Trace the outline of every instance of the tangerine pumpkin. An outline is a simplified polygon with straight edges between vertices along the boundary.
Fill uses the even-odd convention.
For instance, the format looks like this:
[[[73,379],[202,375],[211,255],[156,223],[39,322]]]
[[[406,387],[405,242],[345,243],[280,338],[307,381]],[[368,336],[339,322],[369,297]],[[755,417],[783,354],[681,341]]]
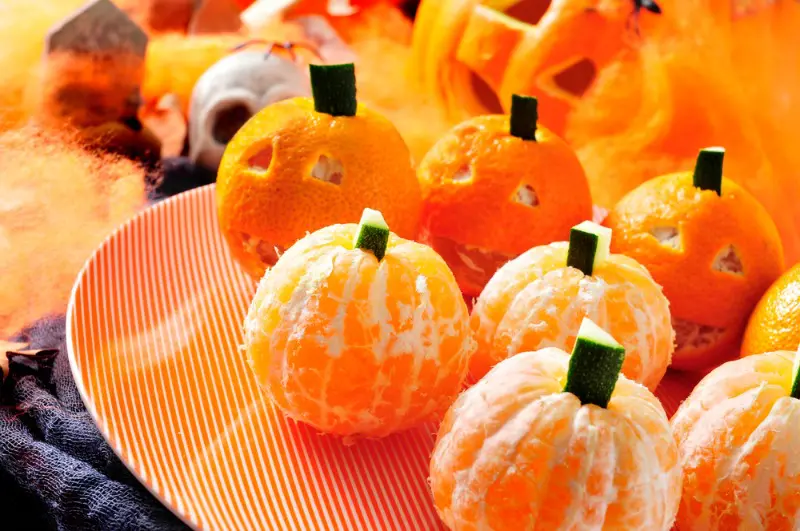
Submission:
[[[681,406],[671,422],[673,432],[679,447],[684,475],[683,492],[676,523],[680,529],[718,531],[752,530],[787,531],[800,528],[800,456],[796,449],[800,439],[800,404],[794,352],[778,351],[750,356],[725,363],[708,374]]]
[[[311,65],[311,82],[313,98],[292,98],[275,103],[261,110],[242,126],[227,145],[220,164],[217,181],[218,214],[220,225],[233,254],[255,278],[260,278],[267,267],[275,264],[280,253],[307,233],[332,224],[357,222],[364,208],[373,208],[381,211],[395,231],[402,237],[413,238],[417,232],[421,202],[420,188],[413,169],[408,148],[394,126],[384,118],[356,102],[353,64],[340,65]]]
[[[784,258],[779,234],[769,215],[753,196],[735,183],[722,177],[723,149],[701,149],[694,171],[667,175],[648,181],[628,194],[613,208],[605,222],[616,234],[611,250],[632,257],[647,267],[670,301],[677,343],[672,366],[682,369],[706,369],[736,356],[748,317],[761,296],[784,269]]]
[[[531,247],[567,237],[570,227],[581,221],[592,217],[592,204],[588,186],[582,167],[573,152],[562,140],[545,128],[537,126],[538,105],[535,98],[515,96],[511,114],[481,116],[463,122],[442,137],[424,157],[417,170],[423,199],[420,241],[430,244],[448,262],[465,294],[478,295],[486,283],[500,266]]]
[[[655,390],[665,373],[673,352],[673,334],[668,301],[645,267],[633,259],[620,254],[607,254],[611,231],[586,221],[573,229],[569,242],[558,242],[533,248],[505,265],[496,273],[474,305],[470,324],[479,347],[470,362],[470,377],[474,380],[481,378],[497,363],[518,353],[552,346],[567,350],[572,349],[582,318],[588,317],[607,330],[625,346],[627,353],[622,371],[627,377]],[[581,262],[573,257],[574,251],[588,248],[580,237],[588,232],[604,234],[599,247],[592,251],[594,263]]]
[[[391,234],[380,213],[367,210],[361,224],[332,225],[315,232],[295,243],[263,277],[245,320],[245,351],[256,378],[277,406],[291,417],[334,435],[379,437],[401,430],[445,411],[461,389],[474,343],[469,332],[468,311],[455,280],[443,260],[427,246]]]
[[[556,347],[522,353],[498,363],[479,383],[462,393],[449,410],[439,430],[430,465],[430,482],[436,509],[446,525],[454,531],[488,529],[495,531],[530,529],[559,531],[576,529],[669,531],[681,497],[681,472],[677,446],[670,432],[668,420],[658,400],[644,387],[619,374],[624,350],[611,336],[587,319],[582,325],[571,356]]]

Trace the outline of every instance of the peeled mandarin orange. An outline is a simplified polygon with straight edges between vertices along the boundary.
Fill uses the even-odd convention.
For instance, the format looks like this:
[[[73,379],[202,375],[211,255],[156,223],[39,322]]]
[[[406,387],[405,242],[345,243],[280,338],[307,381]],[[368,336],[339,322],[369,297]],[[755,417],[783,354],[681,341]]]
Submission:
[[[800,439],[800,401],[793,389],[795,353],[780,351],[751,356],[728,362],[710,372],[697,386],[672,419],[671,425],[680,450],[684,475],[683,494],[677,519],[678,529],[713,531],[788,531],[800,528],[800,454],[797,450]]]
[[[736,356],[748,317],[765,290],[778,278],[784,267],[783,251],[777,228],[766,211],[753,196],[733,182],[722,178],[722,151],[702,150],[695,171],[668,175],[648,181],[626,195],[612,210],[605,222],[615,233],[612,250],[632,257],[647,267],[670,301],[677,341],[673,366],[680,369],[707,369]],[[709,173],[712,184],[708,187],[696,181]]]
[[[236,134],[228,145],[220,165],[217,181],[218,213],[221,228],[234,256],[255,277],[260,278],[266,268],[274,264],[280,253],[309,232],[337,223],[356,223],[364,207],[380,210],[397,233],[410,239],[416,236],[421,205],[420,191],[408,149],[394,126],[383,117],[356,103],[353,65],[311,66],[313,98],[294,98],[270,105],[251,118]]]
[[[781,276],[767,291],[758,303],[750,317],[745,332],[741,349],[742,356],[774,351],[795,349],[800,342],[800,263]]]
[[[669,304],[661,289],[644,267],[631,258],[616,254],[609,255],[588,274],[580,269],[568,265],[569,244],[564,241],[531,249],[502,267],[489,282],[472,310],[471,325],[478,347],[470,362],[471,379],[479,379],[500,361],[521,352],[554,346],[569,351],[573,346],[581,320],[586,316],[605,328],[625,346],[627,353],[622,371],[627,377],[655,390],[670,363],[673,347],[673,333],[670,322]]]
[[[658,400],[644,387],[618,374],[624,352],[606,333],[583,333],[588,326],[584,324],[572,356],[557,348],[521,353],[498,364],[478,383],[461,394],[449,410],[439,431],[430,466],[430,482],[436,509],[446,525],[453,531],[584,530],[623,530],[669,531],[680,501],[681,473],[677,447],[670,432],[668,420]]]
[[[335,435],[379,437],[404,429],[445,411],[461,389],[474,343],[470,335],[466,305],[450,270],[439,256],[428,247],[390,234],[379,215],[379,223],[333,225],[313,233],[294,244],[263,277],[245,320],[245,352],[258,381],[281,410],[293,418]]]
[[[431,245],[449,264],[465,294],[478,295],[486,283],[500,266],[531,247],[566,238],[572,225],[592,217],[592,204],[587,181],[580,163],[566,143],[545,128],[536,127],[536,99],[515,97],[511,115],[480,116],[461,123],[439,140],[424,157],[418,168],[423,200],[420,240]]]

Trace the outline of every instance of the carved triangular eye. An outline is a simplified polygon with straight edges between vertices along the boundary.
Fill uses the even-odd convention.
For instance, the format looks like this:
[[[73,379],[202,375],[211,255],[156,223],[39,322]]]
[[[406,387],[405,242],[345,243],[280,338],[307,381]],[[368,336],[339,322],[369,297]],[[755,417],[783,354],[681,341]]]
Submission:
[[[539,198],[534,188],[528,184],[523,183],[517,188],[512,197],[513,201],[529,207],[534,207],[539,205]]]
[[[311,177],[316,179],[336,185],[340,185],[343,178],[343,164],[338,160],[325,155],[321,155],[318,161],[313,168],[311,172]]]
[[[267,172],[273,159],[273,148],[271,144],[268,144],[262,149],[250,157],[247,162],[248,166],[252,169],[261,172]]]
[[[718,253],[712,265],[713,270],[741,276],[744,275],[744,268],[740,257],[736,249],[733,245],[728,245]]]
[[[649,231],[652,236],[658,240],[661,245],[667,247],[678,250],[682,250],[683,246],[682,237],[680,231],[677,227],[667,226],[661,226],[657,227],[654,227]]]
[[[463,166],[457,171],[453,175],[451,179],[454,182],[460,183],[464,183],[472,181],[473,175],[471,169],[467,166]]]

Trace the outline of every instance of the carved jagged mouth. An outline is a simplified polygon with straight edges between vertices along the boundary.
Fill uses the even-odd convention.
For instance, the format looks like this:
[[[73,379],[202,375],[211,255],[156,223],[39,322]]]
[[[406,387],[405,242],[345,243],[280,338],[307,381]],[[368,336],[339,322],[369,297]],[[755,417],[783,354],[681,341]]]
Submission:
[[[471,295],[477,295],[497,270],[515,256],[475,246],[461,244],[447,238],[435,236],[428,234],[422,234],[420,239],[432,247],[451,267],[462,290]]]
[[[726,328],[713,327],[673,317],[672,320],[672,325],[676,335],[676,350],[680,350],[686,348],[699,348],[708,347],[719,341],[726,331]]]
[[[245,233],[241,233],[242,243],[245,250],[250,253],[257,255],[264,264],[270,267],[274,266],[285,250],[283,246],[272,244],[254,236]]]

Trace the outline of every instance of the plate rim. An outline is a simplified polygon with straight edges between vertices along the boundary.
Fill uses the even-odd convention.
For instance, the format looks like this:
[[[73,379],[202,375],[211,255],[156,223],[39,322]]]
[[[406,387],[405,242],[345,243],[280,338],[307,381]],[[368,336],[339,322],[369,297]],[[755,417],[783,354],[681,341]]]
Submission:
[[[202,531],[201,523],[193,521],[189,515],[185,514],[177,508],[166,502],[165,496],[146,482],[140,474],[122,455],[123,451],[111,438],[107,429],[101,421],[94,403],[87,392],[83,376],[78,368],[73,340],[75,332],[73,325],[73,317],[76,311],[76,297],[78,290],[87,278],[89,269],[111,242],[117,239],[132,226],[136,223],[140,223],[143,218],[153,212],[167,208],[174,203],[184,201],[188,196],[214,193],[210,189],[215,188],[215,183],[211,183],[172,196],[147,206],[139,211],[108,234],[92,253],[82,266],[71,289],[66,314],[66,347],[70,371],[81,399],[94,424],[106,442],[123,465],[152,496],[193,531]]]

